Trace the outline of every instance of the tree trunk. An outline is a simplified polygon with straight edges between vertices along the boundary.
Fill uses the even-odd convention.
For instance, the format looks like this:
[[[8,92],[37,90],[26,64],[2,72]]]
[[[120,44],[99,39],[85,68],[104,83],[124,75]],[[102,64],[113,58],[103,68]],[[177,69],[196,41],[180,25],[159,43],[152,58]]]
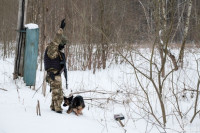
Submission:
[[[102,59],[101,57],[103,68],[104,70],[106,67],[106,46],[105,37],[105,33],[104,18],[104,4],[103,0],[100,0],[100,16],[101,30],[101,53]]]
[[[186,21],[184,31],[182,44],[179,55],[179,63],[181,66],[182,68],[183,66],[183,64],[184,52],[186,40],[188,33],[189,26],[190,22],[190,19],[192,7],[192,0],[188,0],[188,8]]]
[[[45,0],[43,0],[42,5],[43,3],[43,21],[42,34],[41,49],[40,53],[41,52],[40,67],[40,71],[42,71],[43,61],[44,50],[46,47],[46,10],[47,12]],[[47,75],[46,71],[44,71],[43,82],[42,90],[43,96],[46,96],[46,75]]]
[[[23,74],[23,61],[24,53],[25,37],[25,33],[23,33],[19,30],[22,30],[24,28],[24,24],[26,19],[26,14],[25,14],[26,12],[28,0],[20,0],[19,2],[18,19],[17,30],[18,30],[16,38],[17,45],[15,51],[15,63],[14,70],[13,79],[17,79],[19,77],[17,76],[22,76]]]

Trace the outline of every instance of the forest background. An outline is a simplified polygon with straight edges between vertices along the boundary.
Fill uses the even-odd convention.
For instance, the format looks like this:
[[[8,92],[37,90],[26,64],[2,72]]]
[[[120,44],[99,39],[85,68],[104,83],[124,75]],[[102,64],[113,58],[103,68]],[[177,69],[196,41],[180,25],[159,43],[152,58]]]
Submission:
[[[49,1],[41,0],[29,0],[28,3],[26,23],[35,23],[39,25],[40,29],[40,35],[39,50],[40,62],[42,63],[43,55],[45,47],[53,38],[55,33],[59,27],[60,21],[64,18],[66,18],[66,24],[65,33],[69,41],[69,43],[65,51],[68,61],[68,66],[69,70],[84,70],[93,68],[94,72],[96,68],[101,68],[105,69],[108,66],[106,60],[115,58],[115,63],[119,63],[117,59],[119,54],[117,51],[121,48],[128,49],[133,46],[146,47],[151,48],[153,43],[160,44],[163,40],[165,44],[176,47],[184,50],[185,44],[189,47],[194,44],[197,47],[199,47],[200,35],[200,1],[196,0],[115,0],[47,0]],[[5,58],[14,54],[15,46],[17,25],[18,7],[19,2],[15,0],[0,0],[0,15],[1,19],[0,24],[0,41],[3,45],[1,47],[1,55]],[[163,48],[159,46],[160,52]],[[181,58],[180,54],[178,59],[177,60]],[[40,70],[42,70],[42,64],[41,66]]]

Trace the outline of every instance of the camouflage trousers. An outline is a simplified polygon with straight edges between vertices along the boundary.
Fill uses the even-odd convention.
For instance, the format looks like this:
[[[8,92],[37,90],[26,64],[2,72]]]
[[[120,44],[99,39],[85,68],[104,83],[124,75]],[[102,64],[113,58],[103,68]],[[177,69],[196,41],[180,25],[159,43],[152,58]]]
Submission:
[[[47,77],[47,81],[50,85],[50,87],[52,94],[52,99],[50,107],[52,110],[58,111],[62,111],[61,105],[63,101],[64,97],[63,99],[63,92],[62,88],[61,75],[57,75],[56,77],[55,75],[55,80],[53,80],[49,77]]]

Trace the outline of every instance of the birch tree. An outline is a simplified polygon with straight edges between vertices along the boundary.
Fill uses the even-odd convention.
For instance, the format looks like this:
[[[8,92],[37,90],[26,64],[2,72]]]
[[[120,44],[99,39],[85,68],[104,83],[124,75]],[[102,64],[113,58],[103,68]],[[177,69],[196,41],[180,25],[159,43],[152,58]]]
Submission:
[[[192,0],[188,0],[188,6],[187,15],[186,19],[185,26],[184,30],[182,43],[179,55],[179,62],[181,66],[182,67],[183,67],[183,63],[184,53],[185,46],[188,33],[189,26],[190,22],[190,18],[192,9]]]

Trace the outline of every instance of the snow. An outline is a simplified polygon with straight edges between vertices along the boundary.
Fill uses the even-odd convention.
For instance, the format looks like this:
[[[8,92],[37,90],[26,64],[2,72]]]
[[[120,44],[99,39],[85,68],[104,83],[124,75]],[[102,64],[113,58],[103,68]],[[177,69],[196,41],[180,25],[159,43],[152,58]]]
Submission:
[[[26,24],[25,27],[29,29],[36,29],[40,27],[38,25],[33,23],[28,23],[30,24]]]
[[[160,43],[163,44],[163,42],[160,38]]]
[[[163,40],[161,39],[162,37],[162,30],[159,31],[160,43],[163,44]]]
[[[159,31],[159,35],[161,38],[162,34],[162,30]]]
[[[22,78],[18,79],[15,81],[12,80],[13,59],[7,59],[5,60],[0,60],[1,68],[0,73],[3,75],[0,79],[0,88],[3,88],[9,91],[4,91],[0,90],[0,133],[24,133],[49,132],[47,133],[64,132],[76,133],[85,132],[91,133],[112,132],[119,133],[123,131],[119,124],[114,120],[113,112],[106,112],[106,113],[99,108],[94,108],[89,105],[86,100],[86,107],[83,111],[83,116],[77,116],[73,113],[69,114],[66,113],[67,108],[62,107],[64,108],[63,114],[59,114],[54,112],[50,110],[51,95],[49,92],[49,85],[47,88],[47,97],[42,97],[41,90],[37,93],[24,85]],[[86,72],[69,72],[69,86],[70,90],[64,90],[66,94],[73,90],[82,90],[83,85],[88,88],[89,84],[83,84],[85,77],[87,82],[92,82],[93,86],[90,87],[90,89],[94,87],[103,87],[96,80],[100,80],[103,75],[106,76],[104,71],[103,73],[99,72],[97,75],[93,75],[92,71]],[[37,71],[37,79],[36,89],[38,89],[42,82],[43,72]],[[37,100],[41,101],[40,102],[41,110],[41,116],[36,116],[36,110]],[[112,127],[107,128],[106,126],[107,124]],[[63,88],[65,83],[63,78]],[[108,116],[107,121],[104,119]],[[16,90],[19,86],[18,91]]]
[[[14,58],[9,58],[4,60],[0,58],[0,87],[5,89],[8,91],[0,90],[0,133],[38,133],[42,132],[49,133],[61,132],[76,133],[84,132],[89,133],[125,133],[142,133],[146,132],[151,133],[156,133],[165,132],[164,130],[151,121],[153,118],[142,111],[146,102],[143,98],[144,96],[135,77],[131,66],[126,64],[112,65],[105,70],[97,70],[95,75],[92,71],[68,71],[68,80],[69,88],[68,90],[64,89],[64,93],[68,96],[70,93],[81,92],[92,90],[93,92],[83,93],[80,94],[86,99],[93,98],[99,98],[99,100],[85,100],[86,107],[83,111],[83,115],[77,117],[74,113],[68,114],[66,113],[67,107],[63,107],[63,114],[56,113],[50,110],[51,94],[49,91],[49,86],[47,86],[47,95],[43,97],[41,87],[44,72],[37,70],[36,87],[35,86],[36,91],[25,85],[22,78],[15,80],[12,79],[13,68],[14,64]],[[174,74],[174,79],[178,76],[177,84],[173,84],[181,89],[185,86],[187,87],[195,88],[198,79],[196,69],[196,59],[200,58],[199,51],[191,50],[193,51],[188,50],[185,54],[186,56],[184,70],[181,70]],[[180,132],[193,133],[200,133],[200,127],[199,125],[200,121],[198,114],[191,125],[189,122],[194,109],[193,108],[189,111],[188,115],[178,122],[174,116],[168,118],[166,132],[172,133]],[[150,95],[150,99],[152,103],[152,108],[155,110],[156,116],[161,114],[158,100],[155,92],[147,80],[140,75],[138,75],[144,85],[149,87],[147,91]],[[163,95],[165,94],[168,99],[164,99],[166,104],[166,113],[170,115],[176,113],[172,105],[175,104],[169,91],[171,82],[167,81],[165,84],[167,89],[164,90]],[[180,106],[183,112],[191,107],[193,101],[190,97],[190,93],[187,93],[187,98],[180,101]],[[141,69],[144,70],[149,67],[143,59],[142,61],[142,57],[135,54],[134,57],[134,61],[137,62],[136,66]],[[114,120],[114,114],[119,114],[122,113],[125,117],[125,119],[121,121],[126,125],[123,129],[118,122]],[[37,100],[40,100],[41,112],[41,116],[37,116],[36,111]],[[149,58],[150,49],[140,49],[139,52],[144,53],[145,57]],[[62,74],[62,87],[65,88],[65,80]],[[177,57],[178,50],[171,50]],[[119,102],[120,103],[107,99],[108,97]],[[94,91],[99,92],[106,92],[106,94],[96,93]],[[114,95],[116,91],[120,91],[118,94]],[[171,64],[166,64],[169,69]],[[184,126],[180,127],[179,122]],[[156,55],[159,55],[157,51]]]

